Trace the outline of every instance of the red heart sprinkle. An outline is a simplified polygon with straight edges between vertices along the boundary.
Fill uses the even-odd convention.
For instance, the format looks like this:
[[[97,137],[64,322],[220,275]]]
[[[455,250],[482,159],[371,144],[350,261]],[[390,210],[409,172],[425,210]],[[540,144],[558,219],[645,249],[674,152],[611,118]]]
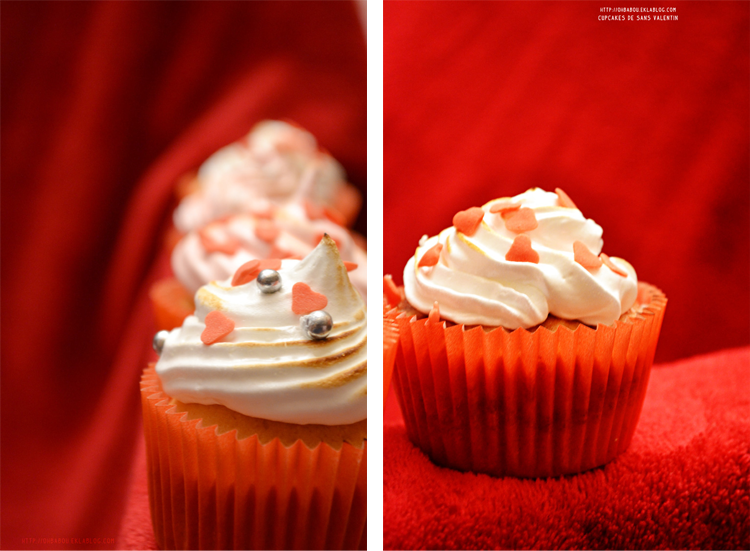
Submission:
[[[233,287],[245,284],[256,278],[259,271],[260,261],[256,259],[247,262],[240,266],[235,272],[231,283]]]
[[[280,229],[272,221],[266,220],[259,220],[255,227],[255,234],[259,239],[268,243],[273,243],[280,233]]]
[[[531,241],[528,236],[522,235],[518,235],[514,240],[512,245],[505,256],[505,260],[516,262],[528,262],[538,264],[539,262],[539,254],[531,248]]]
[[[602,253],[601,252],[600,257],[605,266],[606,266],[615,273],[623,277],[627,277],[627,273],[622,270],[615,265],[606,254]]]
[[[518,209],[513,209],[515,210],[506,210],[500,213],[501,217],[503,221],[507,221],[510,217],[514,216],[518,211]]]
[[[394,307],[398,305],[404,298],[401,290],[394,283],[391,275],[385,275],[384,278],[383,288],[384,290],[384,294],[390,306]]]
[[[520,233],[533,230],[539,226],[533,210],[529,208],[521,208],[504,218],[506,227],[510,231],[516,233]]]
[[[423,254],[418,264],[418,268],[435,266],[438,262],[443,246],[443,245],[438,243]]]
[[[257,260],[249,261],[238,268],[235,273],[232,280],[232,286],[237,286],[245,284],[256,279],[258,275],[262,270],[267,269],[278,270],[281,266],[281,260],[276,258],[271,259]]]
[[[219,311],[213,311],[205,316],[205,324],[206,326],[201,335],[201,341],[206,345],[210,345],[218,341],[232,332],[235,327],[235,323]]]
[[[558,196],[558,200],[559,206],[567,208],[577,209],[576,205],[573,202],[567,194],[560,188],[555,188],[555,192]]]
[[[358,264],[348,261],[343,261],[344,265],[348,273],[349,272],[355,270],[358,268]]]
[[[208,232],[208,227],[199,230],[199,237],[203,247],[208,254],[218,252],[228,255],[234,255],[241,245],[238,240],[230,235],[225,236],[224,241],[220,242],[213,238]]]
[[[494,214],[499,213],[505,218],[506,213],[520,209],[521,204],[510,202],[512,201],[501,201],[492,205],[489,212]]]
[[[586,245],[580,241],[576,240],[573,244],[574,256],[575,261],[588,270],[596,269],[601,267],[602,261],[588,249]]]
[[[305,315],[315,311],[320,310],[326,307],[328,303],[327,297],[320,293],[313,291],[306,283],[298,282],[292,288],[292,311],[298,315]]]
[[[435,301],[432,308],[429,313],[428,322],[433,323],[440,323],[440,315],[439,306],[437,301]]]
[[[453,218],[453,224],[456,230],[468,236],[473,236],[477,230],[485,214],[482,208],[476,207],[471,207],[471,208],[457,213]]]

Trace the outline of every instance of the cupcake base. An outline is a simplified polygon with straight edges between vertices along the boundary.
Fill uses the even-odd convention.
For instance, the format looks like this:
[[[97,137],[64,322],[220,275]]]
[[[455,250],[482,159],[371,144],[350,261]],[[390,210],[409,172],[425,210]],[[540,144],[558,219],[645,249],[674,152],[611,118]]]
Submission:
[[[189,419],[186,411],[179,412],[162,388],[151,365],[142,375],[141,390],[149,481],[149,499],[156,541],[161,549],[366,549],[366,443],[360,448],[344,442],[338,450],[323,441],[312,448],[299,439],[293,445],[285,445],[277,438],[263,444],[256,434],[240,439],[236,430],[220,433],[215,425],[204,427],[201,419]]]
[[[497,476],[548,477],[581,472],[608,463],[629,446],[640,415],[666,303],[663,293],[651,285],[639,284],[638,308],[612,325],[593,328],[580,324],[573,329],[563,324],[551,330],[543,326],[528,330],[521,329],[510,332],[502,328],[467,327],[419,317],[396,307],[385,314],[399,325],[399,336],[394,383],[410,439],[438,465]]]

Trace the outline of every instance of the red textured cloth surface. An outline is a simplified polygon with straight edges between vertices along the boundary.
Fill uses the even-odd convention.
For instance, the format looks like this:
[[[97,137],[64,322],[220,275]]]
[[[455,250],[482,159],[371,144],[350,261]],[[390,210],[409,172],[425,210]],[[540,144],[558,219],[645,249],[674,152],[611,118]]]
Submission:
[[[140,441],[139,375],[149,359],[153,324],[146,290],[167,265],[159,244],[174,207],[172,189],[181,174],[198,166],[210,153],[245,134],[254,123],[265,118],[289,118],[308,128],[347,169],[351,181],[365,191],[366,159],[366,49],[354,4],[347,2],[9,2],[2,5],[2,190],[1,429],[0,545],[4,548],[115,548],[136,444]],[[363,232],[366,220],[361,216],[356,226]]]
[[[530,187],[563,188],[587,217],[604,227],[604,253],[628,259],[642,280],[661,287],[670,300],[655,361],[662,362],[720,349],[750,344],[750,116],[750,4],[744,2],[384,2],[384,268],[400,285],[404,266],[423,234],[434,235],[450,224],[455,213],[497,197],[518,194]],[[678,7],[675,21],[638,21],[599,21],[601,7]]]
[[[581,474],[553,479],[525,480],[464,473],[435,466],[408,438],[393,392],[385,414],[384,443],[384,548],[389,549],[712,549],[747,549],[750,545],[750,393],[750,347],[719,352],[654,367],[638,428],[629,449],[607,466]]]

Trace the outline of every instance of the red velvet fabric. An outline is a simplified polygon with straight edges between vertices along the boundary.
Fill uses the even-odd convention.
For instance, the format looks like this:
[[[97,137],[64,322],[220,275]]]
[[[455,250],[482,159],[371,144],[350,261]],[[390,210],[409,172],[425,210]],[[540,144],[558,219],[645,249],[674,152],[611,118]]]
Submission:
[[[454,213],[497,197],[517,194],[533,186],[564,189],[583,212],[604,228],[604,252],[629,260],[641,279],[662,288],[670,300],[655,360],[664,361],[750,343],[750,159],[750,5],[745,2],[652,2],[648,4],[627,2],[390,2],[384,3],[384,269],[400,284],[404,266],[422,234],[433,235],[450,225]],[[644,21],[599,21],[600,7],[677,7],[678,21]]]
[[[244,135],[254,123],[264,118],[288,118],[309,129],[346,168],[352,182],[365,191],[366,159],[366,50],[354,5],[347,2],[10,2],[2,6],[2,225],[1,535],[3,548],[115,548],[134,449],[140,435],[139,374],[147,363],[153,328],[147,295],[148,284],[167,266],[159,242],[173,210],[172,188],[181,174],[196,167],[216,149]],[[356,225],[363,232],[367,224],[363,214]]]
[[[750,545],[750,397],[750,347],[743,347],[654,367],[640,420],[630,448],[608,465],[582,474],[552,479],[495,478],[437,467],[409,441],[393,392],[386,410],[384,432],[384,549],[748,549]]]

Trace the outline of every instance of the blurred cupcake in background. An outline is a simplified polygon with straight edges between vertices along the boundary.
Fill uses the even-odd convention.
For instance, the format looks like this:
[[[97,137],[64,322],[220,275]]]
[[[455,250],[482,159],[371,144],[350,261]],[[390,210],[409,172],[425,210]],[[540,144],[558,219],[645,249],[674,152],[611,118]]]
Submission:
[[[358,190],[346,182],[344,170],[336,160],[320,148],[314,136],[302,128],[287,122],[269,120],[258,123],[244,138],[217,151],[202,164],[195,175],[183,178],[177,189],[181,201],[174,214],[174,224],[177,230],[184,234],[202,227],[215,220],[231,214],[249,213],[264,213],[274,206],[282,205],[299,195],[299,189],[304,186],[308,188],[307,199],[327,210],[347,226],[354,222],[362,205],[362,197]]]
[[[359,192],[345,181],[343,169],[331,156],[319,149],[317,142],[309,132],[289,123],[277,121],[265,121],[256,125],[245,138],[218,151],[201,166],[196,177],[185,179],[178,185],[178,192],[186,194],[174,214],[175,228],[167,238],[173,276],[156,282],[150,292],[158,329],[171,329],[178,326],[194,309],[193,295],[202,285],[228,277],[244,264],[253,260],[263,261],[306,256],[327,233],[336,243],[349,271],[352,282],[366,302],[366,239],[345,227],[357,216],[361,203]]]

